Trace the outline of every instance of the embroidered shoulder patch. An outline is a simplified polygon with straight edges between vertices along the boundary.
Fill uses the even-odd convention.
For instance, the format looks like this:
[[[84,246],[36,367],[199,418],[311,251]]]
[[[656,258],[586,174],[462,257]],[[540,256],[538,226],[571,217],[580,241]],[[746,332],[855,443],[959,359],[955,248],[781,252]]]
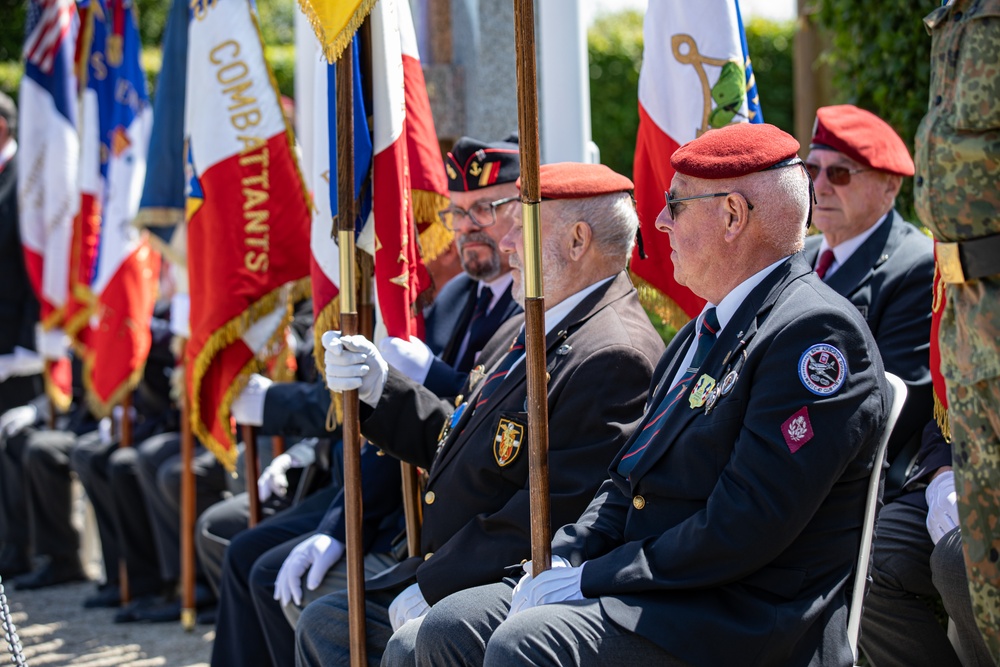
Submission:
[[[781,427],[782,434],[789,449],[794,455],[803,445],[813,438],[814,434],[809,417],[807,407],[803,406],[784,422]]]
[[[803,385],[811,392],[820,396],[828,396],[833,394],[843,385],[848,373],[846,360],[842,352],[834,346],[827,344],[817,344],[810,347],[802,354],[798,366],[798,374]]]

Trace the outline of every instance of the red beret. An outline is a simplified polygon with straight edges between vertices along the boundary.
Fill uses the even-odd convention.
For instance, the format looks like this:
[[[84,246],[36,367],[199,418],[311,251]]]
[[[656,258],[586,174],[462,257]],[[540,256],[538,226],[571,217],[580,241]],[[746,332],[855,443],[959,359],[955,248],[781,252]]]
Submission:
[[[617,173],[605,165],[568,162],[541,165],[539,172],[541,195],[545,199],[578,199],[633,190],[635,186],[630,179]],[[517,178],[517,188],[521,188],[521,178]]]
[[[684,175],[705,179],[723,179],[740,177],[768,169],[797,156],[799,144],[792,136],[770,124],[737,123],[710,130],[676,150],[669,159],[675,171]]]
[[[827,147],[842,153],[859,163],[876,170],[908,177],[914,174],[914,163],[903,141],[890,125],[872,113],[852,105],[838,105],[818,108],[811,143],[814,148]]]

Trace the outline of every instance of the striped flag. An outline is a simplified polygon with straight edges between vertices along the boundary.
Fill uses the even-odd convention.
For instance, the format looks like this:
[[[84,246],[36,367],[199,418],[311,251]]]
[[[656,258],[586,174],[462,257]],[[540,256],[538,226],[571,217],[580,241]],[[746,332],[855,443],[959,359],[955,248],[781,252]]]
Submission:
[[[635,197],[647,259],[640,259],[637,248],[632,259],[631,268],[645,305],[650,306],[666,321],[678,326],[701,311],[704,301],[674,281],[668,236],[656,230],[654,222],[664,205],[664,193],[669,187],[674,172],[668,159],[677,148],[712,128],[735,122],[764,122],[761,110],[737,0],[706,0],[700,3],[650,2],[644,21],[644,50],[639,82],[639,125],[634,162]]]
[[[198,91],[186,98],[188,275],[190,292],[190,338],[187,345],[185,369],[193,432],[232,471],[237,455],[229,406],[242,390],[250,374],[263,368],[268,351],[282,338],[290,316],[289,304],[308,294],[309,202],[294,154],[294,149],[265,58],[256,17],[248,0],[217,0],[192,3],[188,34],[187,91]]]
[[[105,416],[136,386],[141,376],[151,344],[150,323],[155,302],[160,262],[159,254],[151,249],[145,234],[133,226],[145,176],[152,117],[145,76],[140,60],[141,44],[132,0],[91,0],[92,38],[87,86],[84,93],[83,128],[90,141],[95,130],[100,149],[95,164],[88,161],[82,168],[81,181],[84,192],[94,192],[102,220],[90,287],[96,301],[84,359],[84,380],[91,409],[97,416]]]
[[[30,0],[28,4],[25,47],[25,70],[19,92],[19,157],[18,186],[20,231],[28,274],[39,301],[42,333],[39,337],[39,352],[46,360],[46,391],[59,409],[67,409],[71,396],[67,352],[63,328],[69,289],[70,246],[74,217],[79,207],[78,166],[80,147],[77,131],[78,111],[77,95],[78,81],[74,67],[79,25],[76,7],[72,0]]]

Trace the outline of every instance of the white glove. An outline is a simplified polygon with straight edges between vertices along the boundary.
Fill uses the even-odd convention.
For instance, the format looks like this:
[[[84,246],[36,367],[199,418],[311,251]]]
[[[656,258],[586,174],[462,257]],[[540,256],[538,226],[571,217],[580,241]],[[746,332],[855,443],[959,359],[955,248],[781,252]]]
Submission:
[[[184,292],[176,292],[171,298],[170,313],[170,330],[173,335],[185,338],[190,338],[190,298],[188,293]]]
[[[423,596],[418,584],[414,583],[399,594],[391,603],[388,611],[393,632],[397,631],[404,624],[409,621],[423,616],[430,608]]]
[[[0,433],[7,437],[14,435],[35,422],[38,416],[38,412],[35,406],[29,404],[9,409],[0,416]]]
[[[416,383],[423,384],[431,367],[435,355],[420,338],[412,337],[408,341],[397,337],[385,337],[379,345],[379,350],[387,362]]]
[[[273,495],[284,498],[287,493],[288,485],[286,472],[291,469],[302,468],[312,463],[315,459],[316,438],[310,438],[298,443],[285,452],[274,458],[261,474],[257,482],[260,502],[265,502]]]
[[[524,564],[525,575],[520,579],[513,592],[508,618],[519,612],[541,605],[567,601],[584,599],[581,589],[581,582],[583,567],[574,567],[564,558],[552,555],[552,568],[533,578],[531,561]]]
[[[250,426],[262,426],[263,420],[265,399],[267,390],[273,383],[270,379],[258,374],[252,374],[249,379],[247,385],[231,405],[231,414],[237,423]]]
[[[343,336],[337,331],[326,331],[322,337],[322,343],[325,349],[325,371],[328,389],[337,392],[358,390],[359,399],[373,408],[378,402],[388,375],[388,366],[375,346],[362,335]]]
[[[957,506],[957,494],[955,490],[954,475],[953,471],[947,470],[934,478],[925,490],[925,494],[928,506],[926,524],[931,540],[935,545],[947,533],[959,525]]]
[[[294,547],[281,566],[276,578],[273,598],[285,606],[292,600],[297,606],[302,604],[301,579],[308,569],[306,585],[309,590],[315,590],[322,582],[327,572],[344,555],[345,545],[327,534],[316,533]]]
[[[36,327],[36,347],[39,355],[48,360],[55,360],[63,358],[68,355],[69,347],[69,339],[62,329],[57,328],[44,330],[39,323]]]

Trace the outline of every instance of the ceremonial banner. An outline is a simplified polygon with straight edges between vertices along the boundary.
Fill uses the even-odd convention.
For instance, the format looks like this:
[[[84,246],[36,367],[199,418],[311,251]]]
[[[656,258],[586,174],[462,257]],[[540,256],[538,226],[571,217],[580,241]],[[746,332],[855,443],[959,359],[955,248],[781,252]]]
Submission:
[[[411,77],[415,66],[419,72],[419,59],[414,59],[417,49],[408,2],[404,0],[380,0],[371,11],[374,170],[373,180],[375,251],[375,281],[379,311],[388,335],[408,339],[411,335],[423,337],[423,321],[415,306],[419,294],[430,286],[430,279],[418,252],[413,213],[412,181],[407,118],[406,59],[410,60]],[[443,168],[438,158],[437,168],[440,173]]]
[[[79,208],[78,167],[80,146],[77,131],[78,108],[77,97],[78,79],[73,65],[80,25],[73,0],[29,0],[26,26],[25,69],[19,92],[19,167],[18,190],[20,217],[20,231],[28,274],[39,301],[42,327],[48,333],[39,337],[39,352],[46,360],[46,387],[48,395],[59,409],[67,409],[71,397],[70,378],[62,332],[69,287],[70,245],[74,217]]]
[[[289,303],[308,294],[309,203],[295,160],[293,146],[266,61],[256,19],[248,0],[197,0],[191,4],[187,70],[188,90],[198,94],[187,96],[185,117],[188,179],[187,221],[191,335],[186,350],[186,376],[193,432],[232,471],[237,457],[229,407],[251,373],[264,367],[261,355],[281,337],[290,318]]]
[[[299,0],[300,7],[313,28],[328,62],[333,63],[348,45],[376,2],[372,0]]]
[[[701,311],[704,301],[674,281],[668,236],[656,230],[655,219],[664,206],[664,192],[668,190],[674,173],[669,160],[675,149],[711,129],[735,122],[763,122],[759,101],[737,0],[706,0],[700,3],[650,2],[644,18],[644,50],[638,90],[639,124],[634,162],[635,194],[646,258],[640,259],[637,247],[630,265],[645,305],[650,306],[666,321],[678,326]]]
[[[184,267],[186,259],[170,244],[177,225],[184,222],[185,201],[184,152],[184,110],[185,106],[188,15],[188,0],[173,0],[165,29],[162,54],[162,64],[157,81],[148,164],[137,216],[133,223],[140,228],[147,228],[151,234],[150,240],[174,264]]]
[[[100,203],[100,235],[91,287],[96,299],[84,360],[84,381],[91,410],[98,416],[106,416],[139,381],[151,346],[150,323],[156,296],[160,259],[149,245],[146,235],[132,225],[138,206],[146,170],[146,159],[152,124],[152,113],[140,58],[141,44],[132,0],[91,0],[92,39],[87,86],[84,95],[84,130],[88,135],[96,129],[100,144],[99,159],[95,173],[93,164],[86,164],[81,175],[85,191],[96,190]]]

